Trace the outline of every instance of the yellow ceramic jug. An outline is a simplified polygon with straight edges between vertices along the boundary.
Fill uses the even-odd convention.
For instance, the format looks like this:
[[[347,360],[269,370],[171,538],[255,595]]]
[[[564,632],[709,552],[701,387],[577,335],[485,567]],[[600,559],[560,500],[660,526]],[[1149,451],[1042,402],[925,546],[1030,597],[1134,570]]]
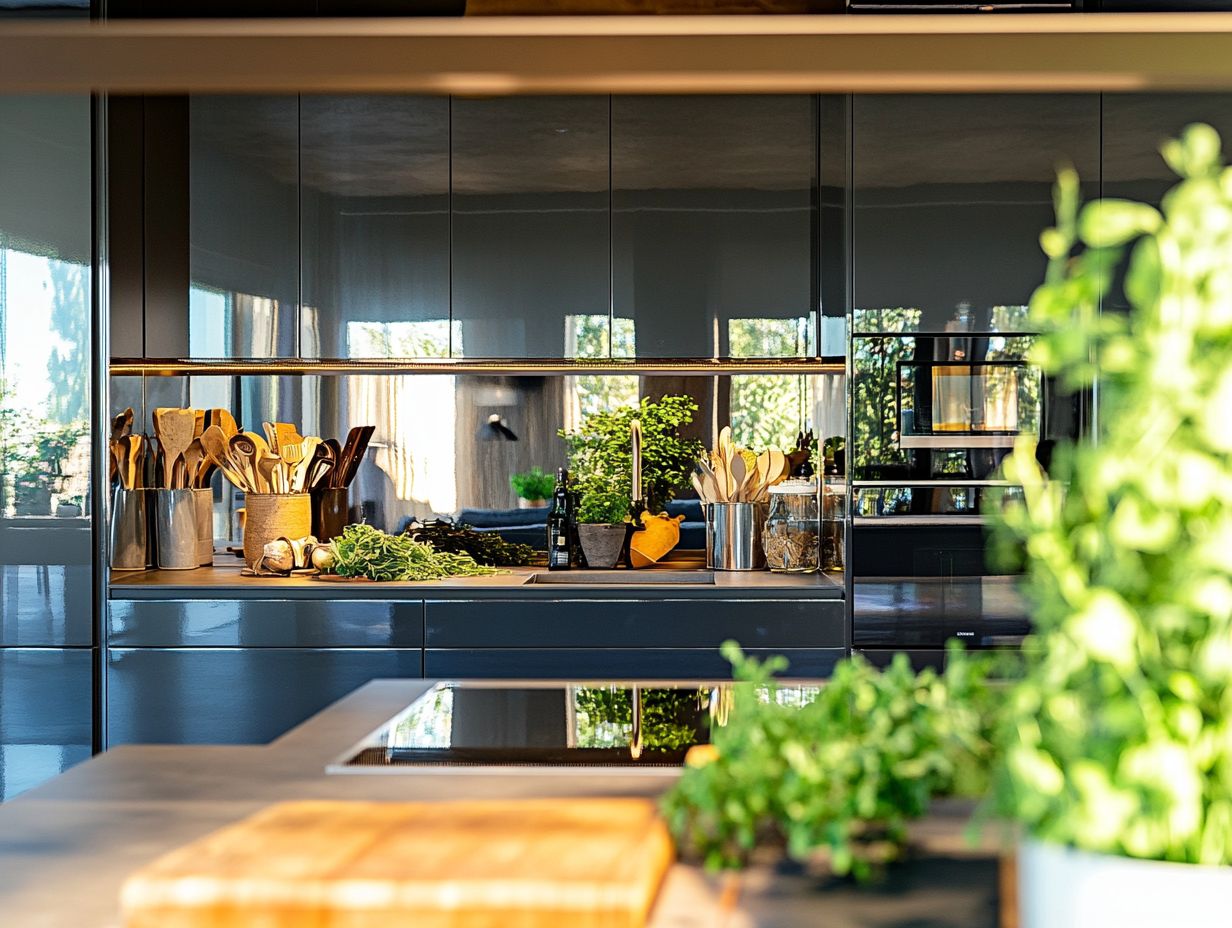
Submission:
[[[680,523],[685,519],[683,515],[671,517],[664,513],[657,514],[643,513],[641,516],[642,530],[633,532],[630,542],[630,563],[635,568],[649,567],[660,560],[676,547],[680,539]]]

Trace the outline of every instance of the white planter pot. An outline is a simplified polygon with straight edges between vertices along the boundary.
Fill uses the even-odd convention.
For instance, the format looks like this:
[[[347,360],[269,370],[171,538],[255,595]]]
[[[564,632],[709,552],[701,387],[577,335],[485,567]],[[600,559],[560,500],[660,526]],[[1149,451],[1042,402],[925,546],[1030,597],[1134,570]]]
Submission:
[[[1084,852],[1042,842],[1026,841],[1019,845],[1018,871],[1019,928],[1227,928],[1232,922],[1232,867],[1216,867],[1153,861]]]

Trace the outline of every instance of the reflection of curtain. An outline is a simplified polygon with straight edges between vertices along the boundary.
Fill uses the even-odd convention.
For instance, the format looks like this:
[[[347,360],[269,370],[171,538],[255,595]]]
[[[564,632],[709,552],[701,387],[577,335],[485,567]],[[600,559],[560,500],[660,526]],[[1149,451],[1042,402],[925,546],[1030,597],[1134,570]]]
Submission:
[[[846,378],[844,374],[818,374],[810,377],[813,399],[812,420],[819,443],[830,437],[845,436],[847,431],[846,412]]]
[[[381,507],[405,513],[409,502],[411,514],[422,516],[456,511],[457,497],[454,434],[456,378],[442,375],[358,376],[350,379],[348,400],[349,418],[352,423],[375,425],[369,454],[374,465],[390,479],[388,491],[400,505]]]

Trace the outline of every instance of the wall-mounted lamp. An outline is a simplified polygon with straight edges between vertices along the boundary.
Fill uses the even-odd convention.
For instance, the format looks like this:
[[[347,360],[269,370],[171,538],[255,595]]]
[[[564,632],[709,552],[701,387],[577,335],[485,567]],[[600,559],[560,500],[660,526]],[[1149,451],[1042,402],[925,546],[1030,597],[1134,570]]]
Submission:
[[[476,438],[481,441],[519,441],[518,437],[507,425],[499,414],[493,413],[489,417],[487,422],[479,427]]]

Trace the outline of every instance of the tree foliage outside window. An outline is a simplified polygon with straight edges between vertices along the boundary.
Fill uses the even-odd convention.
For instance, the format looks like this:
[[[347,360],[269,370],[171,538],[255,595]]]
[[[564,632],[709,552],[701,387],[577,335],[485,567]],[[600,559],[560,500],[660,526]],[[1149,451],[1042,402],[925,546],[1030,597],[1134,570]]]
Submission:
[[[732,375],[730,395],[730,421],[734,440],[742,446],[752,448],[791,448],[808,418],[808,379],[801,375],[758,375]],[[808,321],[801,318],[789,319],[744,318],[728,320],[728,343],[732,358],[790,358],[803,356],[807,351]]]

